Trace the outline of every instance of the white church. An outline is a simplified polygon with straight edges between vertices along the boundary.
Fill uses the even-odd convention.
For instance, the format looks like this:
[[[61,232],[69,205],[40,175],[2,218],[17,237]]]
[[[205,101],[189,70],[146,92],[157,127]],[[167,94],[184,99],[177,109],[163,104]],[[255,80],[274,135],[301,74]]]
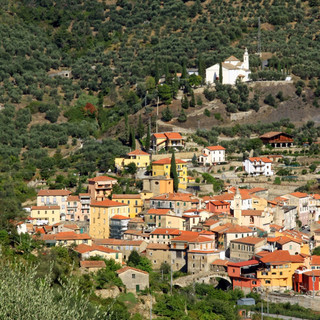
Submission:
[[[227,84],[234,85],[238,79],[244,82],[249,81],[249,75],[251,72],[249,69],[249,55],[246,47],[243,57],[243,62],[233,56],[231,56],[225,60],[222,64],[222,83]],[[218,63],[206,69],[206,83],[211,84],[219,80],[219,74],[220,64]]]

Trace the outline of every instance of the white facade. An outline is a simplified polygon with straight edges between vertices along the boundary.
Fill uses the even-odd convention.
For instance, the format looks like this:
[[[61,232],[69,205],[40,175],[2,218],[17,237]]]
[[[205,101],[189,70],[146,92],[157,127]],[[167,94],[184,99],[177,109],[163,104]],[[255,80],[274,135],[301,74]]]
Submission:
[[[271,176],[275,174],[272,170],[272,162],[269,158],[265,158],[253,157],[255,158],[250,158],[245,160],[243,163],[244,169],[249,175],[254,176],[258,176],[262,175],[267,176]]]
[[[244,82],[249,81],[249,75],[251,72],[249,69],[249,54],[246,48],[243,58],[243,62],[232,56],[226,59],[222,64],[222,83],[227,84],[234,85],[238,79]],[[211,84],[218,80],[219,80],[219,74],[220,64],[218,63],[206,69],[206,83]]]
[[[207,147],[202,150],[202,154],[199,157],[198,161],[203,165],[213,165],[213,164],[225,162],[225,148],[221,146],[211,146]]]

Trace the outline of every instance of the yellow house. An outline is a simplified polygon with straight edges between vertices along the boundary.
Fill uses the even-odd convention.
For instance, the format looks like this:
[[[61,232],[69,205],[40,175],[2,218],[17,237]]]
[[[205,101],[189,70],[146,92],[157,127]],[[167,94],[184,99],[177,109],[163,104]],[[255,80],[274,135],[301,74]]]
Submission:
[[[260,259],[265,266],[264,268],[257,271],[257,277],[261,282],[261,286],[267,288],[271,290],[277,290],[281,291],[290,290],[293,288],[293,275],[296,269],[305,264],[304,259],[301,255],[292,255],[286,250],[276,250]]]
[[[139,168],[145,168],[150,165],[150,156],[148,153],[144,152],[141,150],[135,150],[133,151],[128,153],[125,158],[115,158],[115,167],[120,169],[124,169],[123,168],[131,163],[135,163],[136,167]]]
[[[152,193],[152,195],[150,198],[154,195],[158,195],[166,193],[173,193],[173,179],[169,177],[165,176],[154,176],[152,177],[148,177],[143,179],[143,190],[150,191],[149,194]]]
[[[140,194],[113,194],[112,196],[112,200],[125,204],[127,204],[129,208],[129,218],[133,218],[142,211],[143,207],[143,200]]]
[[[152,162],[152,175],[155,176],[163,176],[170,177],[171,162],[171,158],[165,158],[160,160]],[[186,189],[187,187],[187,163],[184,161],[180,159],[176,159],[176,165],[179,181],[179,185],[178,187],[182,189]]]
[[[182,217],[169,214],[165,214],[163,215],[155,215],[155,220],[157,229],[158,228],[176,228],[180,230],[185,230],[185,219]]]
[[[46,220],[49,224],[53,224],[60,221],[60,206],[32,206],[31,209],[31,217],[38,220]]]
[[[129,208],[127,204],[121,203],[115,201],[109,200],[105,200],[103,201],[99,201],[91,203],[90,212],[90,221],[89,234],[94,238],[99,238],[97,239],[105,238],[109,238],[109,222],[111,217],[115,215],[121,215],[129,217]]]
[[[171,148],[182,148],[185,146],[185,142],[183,138],[180,133],[176,132],[166,132],[162,133],[156,133],[151,136],[151,142],[152,148],[154,151],[158,151],[164,148],[166,149]]]
[[[252,196],[252,209],[257,210],[264,210],[268,205],[268,201],[266,199],[253,195]]]

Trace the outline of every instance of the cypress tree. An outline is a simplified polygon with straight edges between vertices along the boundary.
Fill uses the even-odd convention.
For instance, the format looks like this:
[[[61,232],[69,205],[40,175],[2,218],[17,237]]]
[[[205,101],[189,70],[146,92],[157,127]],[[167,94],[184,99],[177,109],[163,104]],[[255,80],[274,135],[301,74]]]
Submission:
[[[170,176],[173,180],[174,193],[178,191],[179,180],[177,172],[176,165],[175,154],[173,150],[171,160],[170,174]]]
[[[128,144],[130,137],[130,129],[128,121],[128,116],[126,112],[124,116],[125,118],[125,132],[124,134],[125,136],[125,140]]]
[[[135,131],[134,127],[131,127],[130,134],[130,145],[133,151],[134,150],[136,149]]]
[[[139,115],[138,128],[137,130],[138,138],[142,138],[144,134],[145,130],[144,132],[144,126],[142,120],[141,114]]]
[[[192,90],[191,94],[190,107],[195,107],[196,105],[195,98],[193,90]]]
[[[145,147],[146,151],[149,152],[150,146],[151,134],[150,130],[150,126],[148,126],[147,130],[147,134],[146,138]]]
[[[222,85],[223,81],[223,73],[222,66],[222,62],[220,62],[219,65],[219,81]]]
[[[155,85],[157,86],[159,82],[160,76],[158,61],[158,57],[156,57],[155,60],[155,72],[154,76],[155,80]]]
[[[202,78],[202,80],[203,82],[206,76],[205,71],[205,65],[202,55],[200,55],[198,62],[198,73]]]
[[[182,108],[187,109],[189,108],[189,102],[187,96],[188,95],[184,95],[182,98],[181,104]]]

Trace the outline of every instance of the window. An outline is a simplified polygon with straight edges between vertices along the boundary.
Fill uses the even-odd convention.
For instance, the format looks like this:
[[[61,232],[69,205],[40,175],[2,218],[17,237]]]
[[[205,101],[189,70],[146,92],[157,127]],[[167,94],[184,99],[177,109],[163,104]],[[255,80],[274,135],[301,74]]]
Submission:
[[[252,284],[255,285],[256,285],[256,281],[252,281]]]
[[[152,252],[150,252],[149,255],[152,256]]]
[[[270,284],[270,280],[265,280],[266,285],[267,284]]]
[[[135,274],[132,274],[132,279],[135,279]]]
[[[280,275],[284,274],[282,273],[284,272],[280,271]]]
[[[153,263],[156,264],[158,262],[155,260],[153,260]]]

